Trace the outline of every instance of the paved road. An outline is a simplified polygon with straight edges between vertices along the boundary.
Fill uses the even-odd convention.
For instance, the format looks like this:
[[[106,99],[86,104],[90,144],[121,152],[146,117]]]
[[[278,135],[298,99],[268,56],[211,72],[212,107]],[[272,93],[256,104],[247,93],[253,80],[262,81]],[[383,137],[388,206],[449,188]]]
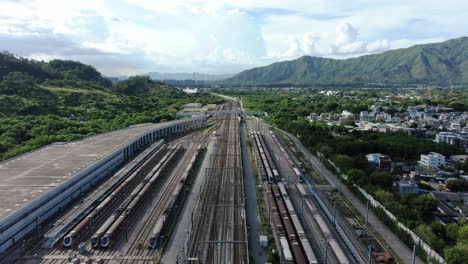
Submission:
[[[252,258],[253,263],[265,263],[266,252],[260,247],[259,236],[262,235],[262,230],[259,211],[256,196],[255,183],[254,176],[251,169],[251,165],[249,157],[248,149],[246,141],[246,137],[244,127],[244,123],[240,127],[241,131],[240,132],[242,153],[242,157],[244,178],[245,206],[246,213],[247,217],[247,223],[249,227],[248,234],[249,251]]]
[[[368,218],[369,223],[373,228],[377,232],[383,237],[385,241],[399,256],[405,263],[411,263],[412,257],[412,251],[383,223],[382,223],[372,211],[369,211]],[[298,139],[291,134],[287,133],[299,148],[302,153],[306,156],[309,161],[315,168],[319,172],[334,186],[339,186],[339,178],[333,174],[313,155],[308,151]],[[357,199],[351,191],[343,184],[341,187],[341,191],[362,216],[366,216],[366,204]],[[425,263],[418,257],[417,257],[415,263]]]

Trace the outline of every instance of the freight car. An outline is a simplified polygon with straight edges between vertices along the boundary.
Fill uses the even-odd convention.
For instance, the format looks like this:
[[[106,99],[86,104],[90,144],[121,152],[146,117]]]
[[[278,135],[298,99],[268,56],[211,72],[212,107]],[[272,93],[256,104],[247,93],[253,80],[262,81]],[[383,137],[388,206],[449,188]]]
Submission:
[[[285,263],[294,263],[293,257],[287,240],[285,237],[281,237],[280,240],[281,245],[283,254],[285,259]]]
[[[168,215],[164,214],[157,220],[157,222],[153,230],[152,231],[149,241],[149,244],[152,249],[153,249],[157,248],[160,243],[161,238],[161,233]]]
[[[333,239],[329,241],[329,243],[330,247],[334,255],[337,259],[339,264],[348,264],[350,263],[348,259],[344,253],[338,243]]]

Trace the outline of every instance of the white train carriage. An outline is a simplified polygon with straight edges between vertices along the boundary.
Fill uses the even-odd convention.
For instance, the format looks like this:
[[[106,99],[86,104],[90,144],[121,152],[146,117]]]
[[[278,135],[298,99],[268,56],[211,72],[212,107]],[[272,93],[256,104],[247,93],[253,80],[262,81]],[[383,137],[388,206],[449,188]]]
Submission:
[[[301,172],[300,171],[297,167],[293,167],[294,172],[297,177],[300,177],[301,176]]]
[[[320,229],[322,233],[325,237],[329,237],[331,234],[331,233],[328,227],[323,219],[319,214],[315,214],[314,218]]]
[[[275,169],[271,170],[273,171],[273,175],[275,179],[279,179],[279,174],[277,170]]]
[[[283,253],[285,260],[286,263],[294,263],[294,262],[291,250],[287,240],[286,237],[280,237],[280,241]]]
[[[278,182],[277,184],[280,190],[281,194],[283,197],[287,197],[288,195],[286,189],[286,188],[283,183],[284,182]]]
[[[307,238],[304,238],[300,240],[303,247],[304,252],[307,258],[307,263],[312,264],[318,264],[318,261],[316,255],[315,255],[311,246],[310,243]]]
[[[285,196],[287,197],[284,197],[284,201],[288,211],[291,215],[294,214],[295,216],[295,210],[289,197]]]
[[[158,220],[153,230],[152,231],[151,236],[149,240],[149,247],[153,249],[157,247],[158,247],[160,240],[161,236],[161,232],[163,228],[165,222],[167,218],[167,214],[163,214]]]
[[[306,201],[306,205],[309,210],[310,210],[313,215],[315,214],[317,210],[315,206],[311,201],[307,200]]]
[[[303,183],[304,181],[303,175],[302,174],[300,170],[295,166],[293,168],[294,172],[297,177],[298,182]]]
[[[308,196],[308,192],[306,188],[303,184],[296,184],[296,186],[299,192],[303,197],[307,197]]]
[[[348,259],[343,251],[336,241],[333,239],[332,238],[329,242],[330,247],[334,255],[337,259],[339,264],[348,264],[350,263]]]
[[[306,238],[306,237],[302,224],[301,224],[299,219],[297,215],[295,213],[294,215],[290,215],[292,216],[290,217],[296,230],[298,234],[300,239]]]

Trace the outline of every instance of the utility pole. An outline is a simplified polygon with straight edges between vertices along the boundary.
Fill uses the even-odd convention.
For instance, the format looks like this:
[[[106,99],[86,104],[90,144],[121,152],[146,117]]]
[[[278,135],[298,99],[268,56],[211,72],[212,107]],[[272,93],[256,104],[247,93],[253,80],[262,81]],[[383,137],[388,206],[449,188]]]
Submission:
[[[367,201],[366,214],[366,226],[368,223],[368,217],[369,205],[369,201]]]
[[[416,245],[415,243],[413,247],[412,262],[410,263],[415,264],[416,249]]]
[[[342,176],[340,173],[339,178],[339,182],[340,180],[339,185],[339,194],[341,197],[341,190],[342,180]]]
[[[368,263],[371,263],[371,255],[372,247],[373,246],[369,245],[368,258]]]
[[[328,263],[327,262],[328,254],[328,237],[327,239],[326,248],[325,249],[324,264]]]
[[[336,201],[333,201],[334,209],[334,217],[333,218],[334,226],[336,226]]]

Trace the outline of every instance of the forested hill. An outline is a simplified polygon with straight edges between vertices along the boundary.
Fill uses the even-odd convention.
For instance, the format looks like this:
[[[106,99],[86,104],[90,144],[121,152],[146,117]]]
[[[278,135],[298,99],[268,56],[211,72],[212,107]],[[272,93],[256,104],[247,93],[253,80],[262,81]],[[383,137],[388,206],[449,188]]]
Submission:
[[[190,102],[211,103],[222,102],[220,98],[205,94],[187,94],[169,85],[152,81],[148,76],[135,76],[114,85],[93,67],[88,65],[73,61],[54,60],[47,63],[16,57],[7,53],[0,53],[0,160],[14,156],[53,142],[72,140],[102,132],[123,128],[133,124],[164,121],[175,118],[175,113],[185,104]]]
[[[418,45],[409,48],[393,50],[382,53],[341,60],[325,58],[306,56],[294,60],[278,62],[267,66],[249,69],[221,82],[228,85],[281,84],[352,84],[375,83],[404,84],[415,83],[438,84],[448,84],[450,80],[458,84],[468,84],[468,36],[439,43]]]
[[[29,75],[38,82],[43,82],[47,80],[77,80],[97,83],[105,87],[109,87],[113,84],[111,81],[105,78],[92,66],[83,64],[79,62],[67,60],[51,60],[50,62],[46,62],[17,57],[7,52],[0,52],[0,79],[12,72],[21,72]]]

